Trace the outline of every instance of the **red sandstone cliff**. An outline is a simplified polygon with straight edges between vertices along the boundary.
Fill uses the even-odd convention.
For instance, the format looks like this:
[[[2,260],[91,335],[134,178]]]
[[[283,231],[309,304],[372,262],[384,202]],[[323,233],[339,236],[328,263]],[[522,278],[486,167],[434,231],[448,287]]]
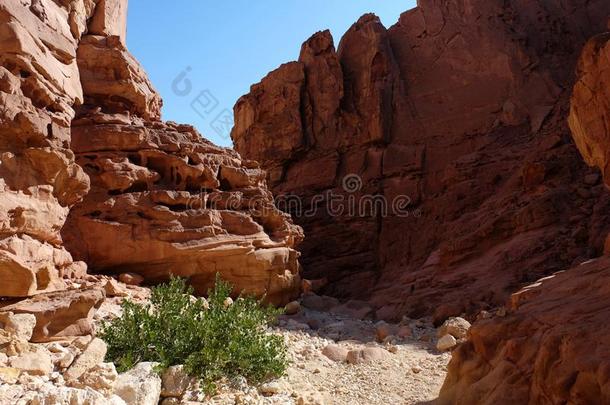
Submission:
[[[470,331],[468,342],[457,349],[453,356],[439,402],[450,404],[555,404],[559,403],[582,404],[610,404],[610,348],[604,340],[610,331],[607,320],[610,309],[610,259],[605,256],[552,276],[525,288],[512,296],[506,316],[477,322]],[[576,144],[588,164],[600,167],[608,184],[607,158],[610,150],[610,34],[602,34],[591,39],[584,48],[577,70],[578,79],[573,89],[569,121]]]
[[[317,33],[304,44],[298,61],[285,64],[267,76],[236,104],[233,138],[238,153],[261,162],[274,194],[300,197],[306,207],[318,205],[314,216],[292,211],[295,219],[305,230],[306,238],[301,248],[305,277],[330,279],[327,292],[342,297],[367,298],[378,307],[377,315],[385,319],[434,313],[438,319],[501,304],[521,285],[600,254],[610,223],[609,202],[595,172],[586,168],[572,143],[565,120],[577,54],[588,37],[603,30],[610,12],[610,2],[573,0],[560,3],[537,1],[459,1],[421,0],[416,9],[404,13],[397,24],[386,30],[374,15],[365,15],[349,29],[335,50],[329,31]],[[328,192],[357,199],[381,196],[390,202],[402,194],[410,197],[409,216],[374,213],[362,216],[325,210]],[[344,181],[351,174],[358,175],[362,183],[346,193]]]
[[[104,291],[97,291],[88,298],[78,292],[60,293],[73,285],[66,280],[84,278],[87,269],[112,273],[129,271],[139,273],[150,283],[168,279],[171,274],[187,277],[197,290],[205,293],[216,273],[235,284],[236,289],[260,295],[277,304],[289,301],[298,293],[300,286],[298,254],[293,248],[302,238],[302,231],[274,206],[262,172],[255,162],[242,160],[236,152],[210,144],[190,126],[161,122],[161,100],[139,64],[125,47],[127,0],[8,0],[0,2],[0,229],[0,296],[16,299],[0,303],[10,309],[21,298],[34,296],[26,305],[49,308],[48,303],[58,301],[56,314],[65,320],[39,338],[46,339],[71,329],[67,307],[86,318],[93,314],[89,310],[102,301]]]
[[[63,235],[70,251],[94,271],[115,273],[128,271],[140,274],[149,282],[166,281],[171,274],[187,278],[200,294],[212,286],[217,272],[241,291],[266,297],[269,301],[280,304],[288,302],[298,294],[300,286],[298,254],[293,248],[302,238],[301,230],[292,224],[290,218],[275,207],[270,192],[266,189],[265,176],[255,162],[244,161],[232,150],[218,147],[203,139],[192,126],[160,122],[160,99],[139,64],[127,51],[119,37],[87,35],[80,42],[77,57],[84,94],[84,102],[72,123],[72,148],[80,164],[91,179],[91,192],[71,210]]]

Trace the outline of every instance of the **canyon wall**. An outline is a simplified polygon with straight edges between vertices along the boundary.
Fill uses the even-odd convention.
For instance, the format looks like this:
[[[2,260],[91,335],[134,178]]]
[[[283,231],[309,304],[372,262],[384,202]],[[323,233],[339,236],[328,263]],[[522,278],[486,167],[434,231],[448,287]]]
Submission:
[[[271,188],[307,235],[301,247],[305,278],[327,278],[326,293],[343,298],[367,299],[377,307],[377,317],[388,319],[433,314],[437,322],[449,316],[500,305],[522,285],[600,254],[610,225],[610,202],[595,170],[587,169],[573,144],[566,121],[577,56],[587,39],[605,28],[610,9],[608,1],[572,0],[558,3],[542,1],[459,1],[421,0],[418,7],[403,14],[397,24],[387,30],[374,15],[364,15],[342,38],[336,50],[330,32],[319,32],[303,44],[299,60],[283,65],[256,84],[235,105],[235,126],[231,135],[238,153],[261,162]],[[337,209],[337,203],[355,203],[358,210]],[[386,206],[386,211],[374,208],[375,201]]]
[[[584,159],[589,165],[599,167],[605,179],[606,185],[610,185],[610,169],[609,165],[610,149],[610,33],[605,33],[592,38],[585,47],[579,62],[577,72],[578,77],[572,95],[569,122],[575,142]]]
[[[607,321],[610,304],[610,259],[606,256],[543,279],[512,295],[505,316],[479,321],[470,329],[468,341],[454,352],[439,403],[444,404],[503,403],[540,404],[601,404],[610,403],[610,350],[604,339],[610,332]],[[610,33],[593,37],[584,48],[577,70],[577,79],[572,95],[569,122],[578,148],[588,163],[600,167],[608,184],[607,158],[610,150]]]
[[[75,262],[63,245],[60,232],[67,218],[70,207],[81,199],[89,190],[89,179],[75,160],[74,154],[70,149],[71,132],[70,128],[75,105],[82,103],[83,99],[76,54],[80,38],[96,6],[92,1],[32,2],[29,6],[18,0],[7,0],[0,3],[0,280],[0,297],[22,297],[65,289],[64,277],[84,274],[86,267],[83,262]]]
[[[71,252],[96,272],[135,272],[151,283],[167,281],[170,275],[186,277],[197,292],[204,295],[214,282],[216,273],[235,285],[236,290],[265,297],[271,302],[282,304],[296,297],[300,288],[298,254],[293,248],[302,238],[302,231],[291,223],[290,217],[277,209],[266,186],[264,173],[255,162],[243,161],[234,151],[216,146],[205,140],[192,126],[160,122],[161,101],[138,62],[128,52],[121,37],[88,35],[81,40],[77,55],[85,99],[72,123],[72,146],[77,162],[91,178],[91,192],[70,213],[63,235]]]
[[[302,230],[275,207],[262,170],[253,162],[244,160],[233,150],[218,147],[205,140],[191,126],[161,122],[161,100],[140,65],[126,48],[127,0],[8,0],[0,3],[0,248],[0,297],[12,298],[0,304],[13,310],[21,298],[32,297],[26,305],[43,308],[47,303],[64,299],[67,308],[81,295],[64,291],[79,287],[70,280],[85,279],[88,265],[90,271],[109,273],[136,272],[152,283],[168,280],[171,275],[186,277],[198,292],[204,293],[213,283],[217,273],[235,285],[236,290],[265,297],[278,305],[293,299],[300,290],[298,253],[294,248],[302,238]],[[102,293],[87,306],[78,304],[84,315],[104,297]]]

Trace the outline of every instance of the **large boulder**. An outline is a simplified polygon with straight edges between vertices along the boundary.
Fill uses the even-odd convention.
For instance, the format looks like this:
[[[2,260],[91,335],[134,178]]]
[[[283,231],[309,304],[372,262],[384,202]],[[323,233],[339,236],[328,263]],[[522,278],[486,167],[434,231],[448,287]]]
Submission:
[[[519,286],[601,253],[609,229],[608,198],[596,199],[603,187],[587,185],[585,178],[593,172],[584,165],[571,142],[565,118],[577,55],[588,38],[604,30],[610,11],[607,0],[571,0],[565,3],[542,1],[422,0],[387,30],[374,15],[365,15],[347,31],[336,49],[329,31],[319,32],[304,43],[298,61],[285,64],[269,74],[235,105],[235,126],[231,135],[237,151],[247,158],[259,160],[282,209],[292,213],[296,223],[303,226],[307,237],[301,247],[304,276],[309,279],[327,278],[329,282],[323,293],[346,298],[367,299],[377,306],[377,316],[397,321],[404,313],[413,317],[432,314],[439,325],[448,317],[501,305]]]
[[[606,184],[610,184],[610,47],[610,32],[595,37],[588,42],[583,51],[578,67],[578,80],[575,84],[571,100],[571,109],[569,119],[570,126],[575,141],[585,161],[592,166],[596,166],[602,171]]]
[[[586,404],[610,403],[610,347],[604,341],[610,333],[610,327],[607,321],[607,311],[610,306],[610,258],[603,258],[557,274],[523,289],[512,296],[506,316],[483,320],[475,323],[469,333],[469,340],[454,351],[440,396],[439,404],[552,404],[563,403]]]
[[[93,332],[93,316],[104,300],[105,296],[104,290],[98,286],[79,290],[72,290],[41,294],[24,300],[0,302],[0,315],[9,313],[20,314],[31,314],[35,316],[36,323],[31,340],[35,342],[46,342],[65,337],[86,335]]]

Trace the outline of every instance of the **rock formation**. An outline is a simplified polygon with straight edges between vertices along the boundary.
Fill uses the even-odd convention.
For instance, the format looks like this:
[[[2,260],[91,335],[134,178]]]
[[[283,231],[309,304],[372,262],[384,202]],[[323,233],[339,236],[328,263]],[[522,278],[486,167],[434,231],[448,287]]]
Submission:
[[[83,274],[86,268],[83,263],[75,262],[63,246],[60,232],[71,206],[84,196],[89,188],[89,179],[75,162],[73,153],[70,149],[70,126],[74,113],[73,106],[82,102],[83,98],[76,58],[79,39],[94,8],[93,2],[83,1],[48,2],[32,1],[28,8],[22,1],[8,0],[0,4],[0,169],[0,280],[0,297],[25,297],[40,293],[65,289],[62,277],[77,274]]]
[[[573,90],[569,120],[570,127],[575,141],[584,159],[589,165],[598,167],[604,175],[606,184],[610,186],[610,167],[608,166],[610,153],[610,32],[595,37],[589,41],[583,51],[578,67],[578,79]]]
[[[242,160],[236,152],[212,145],[189,126],[161,122],[161,100],[139,64],[125,47],[127,0],[8,0],[0,3],[0,262],[0,312],[29,313],[37,317],[33,340],[39,342],[91,333],[91,318],[105,297],[104,289],[81,290],[87,271],[140,273],[149,283],[166,280],[172,275],[187,277],[199,292],[205,293],[218,273],[241,291],[267,297],[268,302],[285,303],[293,299],[300,289],[298,254],[293,248],[302,238],[302,230],[294,225],[288,216],[277,209],[266,186],[264,174],[256,163]]]
[[[170,275],[186,277],[199,293],[205,293],[214,283],[216,272],[235,285],[236,290],[265,297],[272,303],[285,303],[294,298],[300,287],[298,254],[293,248],[302,238],[302,231],[292,224],[289,216],[275,208],[271,194],[266,188],[265,176],[256,163],[242,160],[234,151],[218,147],[203,139],[192,126],[160,122],[161,100],[140,65],[126,49],[123,27],[115,29],[120,35],[95,29],[93,34],[83,36],[78,47],[77,60],[85,100],[72,123],[72,147],[78,163],[91,178],[91,192],[73,208],[63,234],[70,251],[79,259],[85,261],[93,271],[110,273],[129,272],[140,274],[149,282],[167,281]]]
[[[317,33],[304,44],[298,61],[283,65],[254,86],[235,106],[235,125],[232,135],[237,151],[247,158],[258,160],[267,171],[269,185],[305,232],[302,261],[306,278],[328,278],[326,293],[345,298],[369,299],[378,308],[376,316],[389,319],[434,314],[438,323],[450,316],[503,304],[518,287],[601,253],[610,222],[609,203],[595,172],[586,168],[573,145],[565,120],[576,59],[586,39],[604,29],[610,9],[606,0],[553,3],[540,1],[458,1],[420,0],[417,8],[403,14],[397,24],[386,30],[374,15],[365,15],[347,31],[336,51],[329,31]],[[387,210],[372,209],[380,200]],[[355,201],[358,211],[350,210],[349,201]]]
[[[553,404],[562,403],[585,404],[602,404],[610,402],[610,349],[603,339],[610,331],[606,320],[609,307],[610,259],[601,258],[549,277],[525,288],[512,296],[507,315],[477,322],[470,330],[468,342],[458,347],[453,355],[439,401],[440,404]]]
[[[271,302],[286,303],[298,293],[299,287],[297,252],[291,248],[301,239],[301,231],[290,223],[288,216],[275,208],[272,197],[264,185],[264,174],[253,162],[243,162],[237,153],[217,147],[206,141],[190,126],[143,121],[140,117],[90,112],[73,122],[73,148],[77,155],[77,161],[91,177],[92,189],[85,199],[71,211],[64,235],[72,253],[89,264],[90,269],[100,272],[132,272],[142,275],[150,282],[166,281],[171,274],[186,277],[199,293],[205,293],[213,284],[217,271],[240,290],[267,297]]]
[[[587,404],[610,403],[610,350],[603,340],[610,331],[606,321],[609,307],[610,271],[610,259],[605,257],[590,261],[574,268],[548,277],[512,295],[506,316],[477,322],[470,331],[468,342],[454,352],[439,403],[455,404],[492,403],[555,404],[560,403]],[[573,91],[569,121],[575,141],[587,163],[598,166],[603,172],[608,184],[607,159],[610,148],[608,143],[610,122],[610,34],[603,34],[593,38],[585,47],[578,66],[578,78]]]

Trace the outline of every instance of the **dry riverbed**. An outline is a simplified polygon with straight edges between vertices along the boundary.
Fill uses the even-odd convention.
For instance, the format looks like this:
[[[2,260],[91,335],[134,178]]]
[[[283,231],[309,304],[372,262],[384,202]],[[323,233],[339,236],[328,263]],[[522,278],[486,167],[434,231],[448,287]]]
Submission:
[[[283,335],[288,345],[291,364],[285,377],[256,389],[242,386],[240,392],[225,386],[226,391],[212,399],[213,403],[224,404],[242,403],[247,404],[330,404],[342,405],[353,404],[416,404],[436,399],[445,377],[447,365],[450,359],[450,353],[439,353],[434,347],[436,331],[427,320],[404,320],[401,333],[412,335],[401,338],[389,336],[384,343],[377,343],[377,325],[371,321],[355,319],[349,316],[323,312],[303,308],[295,316],[283,316],[273,332]],[[337,359],[332,360],[326,354]]]

